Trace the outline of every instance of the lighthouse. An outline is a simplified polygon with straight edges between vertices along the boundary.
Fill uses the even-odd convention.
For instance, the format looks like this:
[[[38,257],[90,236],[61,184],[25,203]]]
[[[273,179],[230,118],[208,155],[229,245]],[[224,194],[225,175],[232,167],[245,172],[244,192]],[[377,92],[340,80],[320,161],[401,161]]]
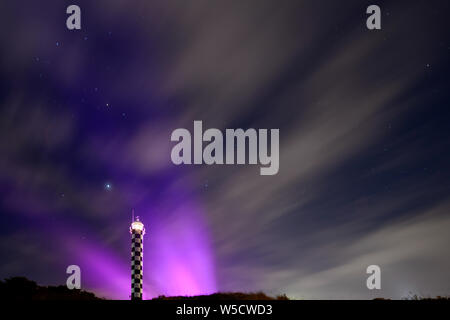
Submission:
[[[130,227],[131,239],[132,240],[131,245],[131,300],[142,300],[143,290],[143,238],[145,231],[144,224],[139,220],[139,216],[134,219],[134,211],[133,213],[133,220]]]

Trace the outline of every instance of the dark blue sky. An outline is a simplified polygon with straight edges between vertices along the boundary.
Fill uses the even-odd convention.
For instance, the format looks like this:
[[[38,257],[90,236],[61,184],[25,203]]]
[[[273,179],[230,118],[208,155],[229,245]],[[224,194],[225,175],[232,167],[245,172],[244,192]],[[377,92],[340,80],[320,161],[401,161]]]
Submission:
[[[369,31],[366,27],[368,1],[179,1],[16,1],[0,3],[1,38],[0,73],[1,132],[0,137],[0,278],[24,275],[43,284],[65,284],[65,267],[71,264],[81,265],[84,288],[109,297],[128,298],[129,216],[133,207],[147,226],[144,272],[147,297],[160,294],[193,294],[219,291],[247,291],[262,290],[272,294],[285,293],[294,298],[342,298],[405,297],[409,292],[426,295],[450,294],[450,259],[448,253],[450,218],[449,60],[450,44],[447,1],[378,1],[382,14],[382,30]],[[259,176],[259,165],[174,166],[170,160],[170,133],[177,128],[193,129],[193,120],[202,120],[204,128],[280,128],[280,170],[276,176]],[[367,265],[378,264],[382,271],[382,291],[372,292],[365,287]],[[65,27],[67,5],[78,4],[82,11],[82,30],[70,31]]]

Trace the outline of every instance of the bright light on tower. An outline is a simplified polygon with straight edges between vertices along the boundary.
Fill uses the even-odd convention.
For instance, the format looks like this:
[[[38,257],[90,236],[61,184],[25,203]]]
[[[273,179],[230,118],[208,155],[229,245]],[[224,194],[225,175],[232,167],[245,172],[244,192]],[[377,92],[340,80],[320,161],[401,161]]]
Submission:
[[[145,233],[145,229],[143,223],[139,221],[139,217],[134,218],[134,210],[133,213],[133,221],[130,228],[130,232],[132,236],[131,253],[131,300],[142,300],[143,286],[143,237]]]
[[[131,228],[133,230],[143,231],[144,230],[144,226],[143,223],[138,220],[137,220],[132,223]],[[139,219],[139,217],[136,218]]]

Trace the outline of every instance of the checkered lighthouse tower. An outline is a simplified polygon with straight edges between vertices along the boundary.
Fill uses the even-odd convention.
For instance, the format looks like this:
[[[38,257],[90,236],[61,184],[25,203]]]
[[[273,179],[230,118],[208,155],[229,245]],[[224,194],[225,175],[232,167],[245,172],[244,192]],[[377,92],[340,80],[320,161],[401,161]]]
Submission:
[[[130,229],[132,239],[131,248],[131,300],[142,300],[143,288],[143,237],[145,233],[145,229],[143,223],[140,221],[138,216],[135,220],[134,217]]]

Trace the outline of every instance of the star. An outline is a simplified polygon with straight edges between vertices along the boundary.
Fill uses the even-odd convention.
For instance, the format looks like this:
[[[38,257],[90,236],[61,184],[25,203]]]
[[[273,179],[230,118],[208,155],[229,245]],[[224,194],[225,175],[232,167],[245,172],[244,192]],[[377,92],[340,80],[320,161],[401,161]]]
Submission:
[[[109,183],[105,183],[104,187],[106,191],[111,191],[112,189],[112,185]]]

